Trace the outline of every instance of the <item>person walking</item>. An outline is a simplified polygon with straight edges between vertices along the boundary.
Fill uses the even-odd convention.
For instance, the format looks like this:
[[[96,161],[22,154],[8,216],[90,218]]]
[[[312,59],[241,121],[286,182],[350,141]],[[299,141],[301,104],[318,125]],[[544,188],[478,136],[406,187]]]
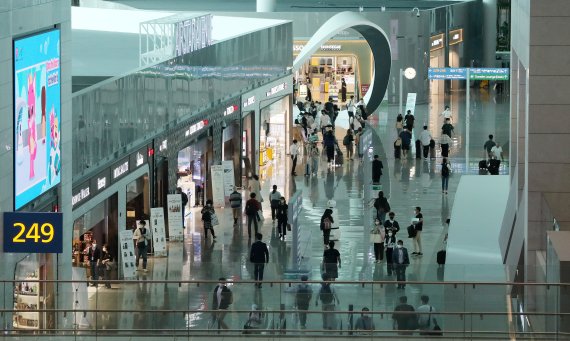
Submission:
[[[334,131],[332,130],[327,130],[324,135],[323,138],[323,144],[326,151],[328,166],[329,169],[334,167],[334,161],[335,147],[337,143],[334,135]]]
[[[341,261],[340,254],[338,250],[334,248],[335,244],[334,241],[329,241],[328,248],[324,250],[323,255],[323,268],[324,272],[331,281],[335,281],[336,278],[338,278],[338,271],[341,267]]]
[[[406,268],[410,263],[407,249],[403,245],[403,241],[398,239],[396,248],[393,252],[393,263],[394,269],[396,273],[398,285],[397,286],[398,289],[405,289],[406,273]]]
[[[444,121],[448,119],[449,119],[451,123],[452,117],[452,113],[449,106],[446,105],[443,112],[441,114],[442,118],[443,116]]]
[[[277,228],[278,238],[284,240],[287,233],[288,215],[288,205],[284,196],[279,199],[279,203],[276,210],[277,224]]]
[[[390,212],[391,208],[389,203],[387,199],[384,195],[383,191],[379,191],[378,194],[378,198],[375,199],[374,204],[373,204],[377,211],[377,219],[382,222],[386,220],[385,219],[387,212]]]
[[[250,252],[250,260],[254,265],[254,277],[256,282],[255,284],[257,288],[261,288],[263,279],[264,269],[265,264],[269,262],[269,254],[268,249],[266,243],[262,242],[263,237],[261,233],[255,233],[256,241],[252,244]]]
[[[336,329],[336,317],[334,313],[335,309],[335,304],[341,304],[336,294],[332,285],[329,281],[330,279],[326,273],[322,275],[323,281],[316,300],[315,304],[317,307],[320,299],[323,313],[322,317],[323,323],[323,329],[328,330],[332,330]]]
[[[382,175],[382,171],[383,167],[382,161],[379,159],[379,155],[375,154],[372,163],[372,183],[374,184],[378,184],[380,183],[380,179]]]
[[[491,155],[494,156],[495,159],[499,160],[504,161],[503,150],[499,142],[496,142],[495,147],[494,145],[491,149]]]
[[[151,239],[151,230],[146,228],[146,223],[144,220],[140,220],[137,228],[133,234],[133,239],[137,238],[136,239],[136,244],[138,252],[136,259],[136,266],[138,271],[140,257],[143,259],[142,265],[143,267],[142,271],[147,272],[147,251],[149,242]]]
[[[256,198],[260,203],[264,201],[261,195],[261,186],[260,184],[258,175],[254,174],[253,174],[251,179],[249,180],[249,184],[248,189],[250,193],[254,193],[256,194]]]
[[[300,327],[302,329],[306,329],[307,316],[307,312],[309,309],[310,303],[312,299],[313,291],[311,287],[308,283],[303,283],[308,281],[308,275],[302,275],[301,278],[302,283],[299,284],[296,291],[295,296],[295,301],[298,312]]]
[[[271,214],[273,223],[275,223],[276,219],[276,211],[279,205],[281,197],[281,193],[277,190],[277,186],[273,184],[272,190],[269,195],[270,204],[271,210]]]
[[[407,304],[407,297],[402,295],[399,299],[400,304],[396,306],[392,316],[394,330],[398,330],[398,335],[412,335],[415,328],[416,330],[417,320],[417,316],[414,309],[411,305]]]
[[[411,131],[406,128],[400,133],[399,137],[401,138],[401,145],[402,155],[403,159],[408,157],[408,152],[410,148],[412,137]]]
[[[450,121],[450,119],[446,119],[445,122],[442,127],[442,134],[445,134],[451,137],[451,135],[454,130],[454,128]]]
[[[392,276],[394,270],[393,255],[393,251],[396,246],[396,240],[395,233],[390,230],[386,233],[386,234],[384,242],[386,251],[387,273],[388,276]]]
[[[407,110],[407,112],[404,118],[406,129],[411,132],[413,129],[415,120],[415,116],[412,114],[411,110]]]
[[[442,134],[440,138],[441,153],[442,157],[449,157],[449,149],[451,142],[452,144],[452,139],[446,134]]]
[[[423,255],[422,251],[421,236],[423,228],[423,216],[421,212],[421,207],[415,207],[415,218],[412,223],[416,232],[416,233],[413,239],[414,245],[414,252],[412,252],[412,255],[422,256]]]
[[[227,311],[233,302],[233,294],[226,284],[226,278],[221,277],[218,284],[215,288],[213,292],[212,305],[212,309],[216,311],[213,315],[212,323],[217,322],[218,329],[230,329],[224,321],[225,316],[227,315]]]
[[[258,226],[259,215],[261,211],[261,204],[256,198],[256,193],[250,193],[250,199],[246,203],[245,209],[245,213],[247,217],[248,231],[248,238],[252,239],[251,238],[251,225],[254,224],[254,233],[257,234],[259,229]]]
[[[207,239],[208,233],[209,230],[211,234],[213,239],[216,239],[216,235],[215,237],[213,222],[212,221],[213,215],[215,215],[215,210],[213,206],[213,202],[210,198],[206,202],[206,204],[201,211],[201,220],[203,221],[204,233],[204,238]]]
[[[420,331],[419,335],[433,335],[433,328],[438,325],[436,319],[432,317],[432,313],[436,312],[435,308],[429,304],[429,296],[423,294],[420,299],[421,300],[421,304],[416,310],[418,317],[418,326]]]
[[[323,232],[323,240],[325,247],[327,247],[329,243],[330,236],[332,225],[334,222],[334,220],[332,216],[333,212],[333,210],[329,208],[326,208],[321,218],[320,227],[320,228]]]
[[[423,155],[424,159],[427,159],[429,155],[430,143],[432,139],[432,137],[428,130],[428,129],[427,125],[424,125],[423,128],[422,132],[420,134],[419,138],[421,142],[422,146]]]
[[[449,162],[448,162],[447,158],[444,157],[442,161],[441,169],[442,185],[442,194],[447,194],[448,192],[448,186],[449,178],[451,171],[450,172],[451,166]]]
[[[101,249],[97,245],[97,241],[93,238],[91,245],[87,251],[87,255],[89,263],[91,274],[92,282],[91,286],[95,287],[97,286],[99,267],[101,260],[102,255],[101,254]],[[138,261],[137,264],[138,267]]]
[[[379,263],[383,260],[384,254],[384,247],[385,231],[379,219],[375,219],[374,227],[372,228],[370,237],[373,244],[374,249],[375,263]]]
[[[494,146],[495,148],[496,143],[493,141],[493,137],[495,137],[491,134],[487,137],[490,139],[486,141],[484,145],[484,149],[486,153],[487,157],[487,159],[492,159],[493,154],[492,153],[491,151]]]
[[[235,185],[234,187],[234,191],[230,194],[229,198],[230,206],[232,209],[232,213],[234,221],[233,225],[235,228],[238,224],[238,220],[240,216],[242,204],[242,197],[241,193],[237,191],[237,187]]]
[[[397,132],[397,136],[399,136],[402,131],[403,127],[403,117],[401,113],[399,113],[396,119],[395,127]]]
[[[316,145],[311,149],[310,153],[311,165],[311,171],[313,176],[316,176],[318,172],[319,163],[320,159],[320,152]]]
[[[291,175],[296,176],[296,168],[299,151],[298,141],[295,139],[294,139],[292,144],[290,147],[290,154],[292,162],[292,166]]]
[[[357,332],[357,335],[368,335],[372,334],[370,332],[375,330],[375,325],[372,318],[366,314],[370,311],[368,307],[363,307],[362,310],[361,315],[357,320],[354,328]]]
[[[345,146],[348,160],[353,160],[354,139],[353,131],[350,128],[349,130],[348,128],[347,133],[343,139],[343,145]]]
[[[355,99],[353,94],[352,96],[351,94],[350,99],[347,105],[347,108],[349,120],[349,124],[351,128],[353,128],[352,124],[353,124],[355,112],[356,111],[355,104]]]

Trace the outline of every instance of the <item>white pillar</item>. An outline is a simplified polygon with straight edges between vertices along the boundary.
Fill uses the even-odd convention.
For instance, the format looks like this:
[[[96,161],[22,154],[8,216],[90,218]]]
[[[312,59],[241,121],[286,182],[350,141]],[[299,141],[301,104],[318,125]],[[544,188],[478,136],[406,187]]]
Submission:
[[[259,12],[274,12],[276,7],[276,0],[257,0],[256,3],[256,11]]]

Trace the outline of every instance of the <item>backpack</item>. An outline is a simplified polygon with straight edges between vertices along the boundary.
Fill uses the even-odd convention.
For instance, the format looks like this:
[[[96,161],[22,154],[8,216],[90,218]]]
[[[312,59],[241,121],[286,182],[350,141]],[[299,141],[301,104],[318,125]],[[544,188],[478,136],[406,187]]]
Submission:
[[[346,135],[343,139],[343,144],[344,146],[348,146],[350,143],[349,135]]]
[[[257,214],[257,211],[255,206],[252,202],[248,202],[246,205],[245,210],[246,215],[253,215]]]
[[[319,293],[319,298],[323,304],[329,304],[333,302],[334,297],[332,291],[330,287],[330,284],[327,283],[322,285],[320,290]]]
[[[330,230],[332,226],[332,224],[329,218],[325,218],[324,220],[323,218],[322,226],[321,230]]]
[[[296,305],[299,307],[308,307],[310,303],[311,296],[311,292],[309,286],[307,285],[300,285],[297,291],[296,296]]]

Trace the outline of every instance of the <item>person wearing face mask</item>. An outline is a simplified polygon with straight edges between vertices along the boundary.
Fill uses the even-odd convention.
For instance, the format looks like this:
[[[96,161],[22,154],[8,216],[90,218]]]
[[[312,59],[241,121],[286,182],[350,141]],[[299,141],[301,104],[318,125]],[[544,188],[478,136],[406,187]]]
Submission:
[[[281,197],[276,209],[277,227],[278,238],[284,240],[287,232],[288,214],[288,206],[284,197]]]
[[[375,218],[375,224],[371,232],[371,241],[374,247],[375,263],[379,263],[383,260],[384,250],[384,246],[385,232],[379,220]]]
[[[93,239],[91,247],[88,249],[87,254],[88,258],[93,281],[91,285],[91,286],[95,287],[97,286],[98,274],[99,267],[101,260],[101,250],[97,245],[97,240]]]
[[[387,230],[385,238],[384,243],[386,251],[387,268],[387,272],[388,276],[392,276],[393,270],[393,251],[396,244],[396,240],[395,233],[391,230]]]
[[[105,275],[103,275],[105,283],[105,287],[110,289],[111,288],[111,284],[109,282],[110,278],[110,274],[112,270],[113,262],[112,256],[109,251],[107,245],[105,244],[102,249],[102,254],[101,261],[103,273]]]
[[[396,250],[393,251],[393,261],[398,283],[398,289],[405,289],[406,274],[405,273],[407,267],[410,263],[407,249],[403,247],[403,241],[398,239]]]
[[[398,231],[399,233],[400,228],[399,224],[395,219],[395,213],[390,211],[388,215],[389,219],[388,218],[384,223],[385,233],[392,232],[394,236],[395,236]]]
[[[136,259],[136,266],[138,269],[139,261],[142,257],[143,261],[143,267],[142,271],[147,272],[147,250],[149,242],[151,239],[150,233],[150,229],[146,228],[146,222],[143,220],[139,221],[139,225],[133,234],[133,239],[136,239],[136,244],[138,251]],[[139,269],[136,270],[139,271]]]

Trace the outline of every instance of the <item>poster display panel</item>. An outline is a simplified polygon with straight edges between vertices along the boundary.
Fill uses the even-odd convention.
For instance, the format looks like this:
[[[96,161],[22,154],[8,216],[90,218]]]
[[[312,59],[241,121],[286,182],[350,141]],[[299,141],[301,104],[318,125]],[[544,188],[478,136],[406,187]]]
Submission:
[[[232,160],[224,160],[223,162],[222,160],[222,165],[224,173],[224,192],[225,196],[229,196],[234,190],[235,181],[234,170],[234,165]]]
[[[222,165],[212,165],[211,168],[212,183],[213,203],[214,207],[225,207],[224,194],[224,169]]]
[[[182,207],[181,194],[169,194],[167,196],[168,218],[167,216],[168,222],[169,236],[171,241],[183,240],[183,230]]]
[[[13,51],[14,67],[14,179],[14,205],[16,210],[20,208],[60,183],[61,175],[61,149],[60,72],[60,32],[57,28],[49,31],[15,40]]]
[[[119,233],[121,260],[121,265],[124,279],[130,279],[135,278],[136,271],[135,262],[136,264],[136,259],[133,241],[133,230],[124,230]]]
[[[162,207],[155,208],[151,208],[151,224],[153,240],[154,250],[154,255],[159,256],[165,256],[166,254],[165,228],[164,211]]]

